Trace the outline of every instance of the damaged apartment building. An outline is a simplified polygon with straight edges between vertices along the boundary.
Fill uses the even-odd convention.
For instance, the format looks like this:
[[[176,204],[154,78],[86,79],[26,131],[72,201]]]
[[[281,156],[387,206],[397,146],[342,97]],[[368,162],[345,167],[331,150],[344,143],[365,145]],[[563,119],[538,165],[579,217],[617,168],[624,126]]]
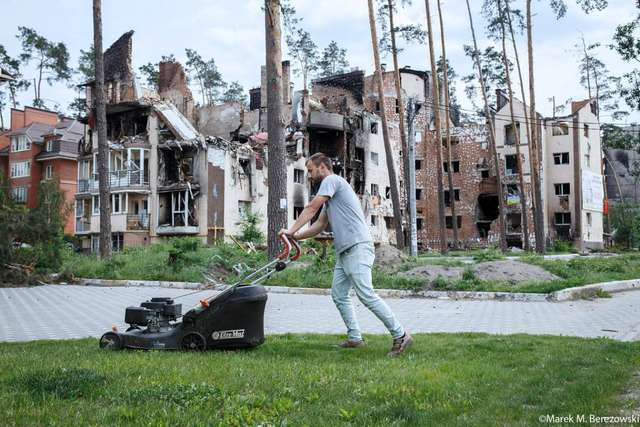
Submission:
[[[544,234],[547,245],[556,240],[570,240],[581,250],[600,248],[603,244],[603,186],[600,135],[595,100],[572,102],[572,113],[564,117],[545,118],[537,113],[536,122],[541,163],[539,180],[542,187],[542,203],[544,214]],[[446,232],[449,245],[453,242],[453,220],[457,221],[459,232],[459,244],[464,248],[482,247],[497,244],[499,239],[499,205],[496,169],[488,144],[488,129],[481,125],[468,125],[463,128],[454,128],[452,132],[452,166],[454,189],[453,195],[449,194],[447,179],[448,164],[443,161]],[[535,243],[533,223],[533,201],[530,150],[525,122],[529,108],[517,99],[512,100],[516,125],[512,126],[509,99],[503,91],[497,90],[497,106],[492,116],[504,196],[507,246],[522,248],[527,238],[532,247]],[[431,132],[424,144],[426,167],[417,168],[417,183],[423,182],[427,192],[425,207],[428,222],[421,239],[424,248],[438,248],[439,242],[437,178],[437,148]],[[516,144],[516,132],[519,137],[521,162],[527,203],[525,207],[521,202]],[[526,236],[523,228],[523,213],[528,217],[528,232]],[[451,214],[451,196],[455,201],[456,219]],[[443,155],[447,151],[443,140]]]
[[[286,60],[283,64],[283,113],[286,124],[288,201],[289,223],[293,222],[316,191],[308,184],[304,159],[317,152],[323,152],[332,159],[335,173],[345,178],[359,195],[375,242],[395,242],[390,187],[380,117],[380,108],[373,76],[365,76],[364,71],[358,70],[313,80],[311,93],[303,91],[292,92],[289,64]],[[216,233],[238,234],[237,224],[245,209],[265,215],[268,188],[265,163],[269,161],[265,147],[268,136],[265,132],[266,122],[266,75],[263,66],[261,87],[250,90],[250,103],[247,111],[242,105],[230,103],[197,109],[196,120],[200,132],[209,136],[209,163],[210,177],[213,181],[212,193],[217,199],[210,199],[210,218],[214,218]],[[423,140],[423,128],[431,114],[429,77],[428,73],[405,67],[400,72],[404,98],[411,97],[420,107],[414,123],[416,145]],[[394,166],[401,190],[404,186],[399,124],[399,110],[392,72],[384,72],[385,106],[388,122]],[[424,213],[420,212],[417,226],[422,227]],[[420,188],[417,193],[419,199],[426,197]],[[416,163],[418,167],[423,160],[419,153]],[[405,197],[401,201],[404,215]],[[266,220],[261,226],[266,233]],[[234,188],[233,192],[220,190]]]
[[[420,194],[424,198],[419,198],[418,209],[424,211],[425,225],[420,231],[418,239],[423,250],[440,247],[439,220],[438,213],[437,168],[441,167],[443,171],[446,237],[450,246],[453,241],[453,220],[457,222],[459,245],[464,248],[483,247],[497,242],[499,238],[498,229],[499,205],[497,181],[493,159],[489,148],[486,129],[484,125],[469,124],[463,127],[451,127],[451,161],[453,188],[452,195],[448,185],[447,175],[449,166],[446,155],[446,139],[443,132],[442,150],[443,156],[443,165],[438,165],[437,145],[433,141],[433,132],[426,135],[424,143],[419,146],[421,158],[416,165],[416,179]],[[452,210],[452,197],[455,208],[455,219]]]
[[[108,171],[110,194],[112,240],[113,249],[149,243],[166,236],[207,236],[207,145],[205,140],[196,130],[185,115],[189,104],[186,95],[179,109],[170,101],[162,100],[158,95],[143,88],[136,81],[132,67],[132,30],[116,41],[104,54],[107,113],[107,136],[109,147]],[[78,178],[75,213],[76,221],[76,235],[81,239],[83,250],[97,250],[99,243],[99,210],[97,158],[97,137],[94,118],[91,114],[88,119],[88,131],[79,145]],[[92,108],[92,81],[86,84],[89,112]]]

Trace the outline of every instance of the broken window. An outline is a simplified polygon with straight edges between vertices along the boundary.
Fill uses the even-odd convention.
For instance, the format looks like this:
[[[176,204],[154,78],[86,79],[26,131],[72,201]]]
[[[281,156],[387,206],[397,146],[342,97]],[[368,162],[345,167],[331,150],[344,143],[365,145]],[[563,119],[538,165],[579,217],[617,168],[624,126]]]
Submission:
[[[304,182],[304,170],[295,168],[297,169],[294,169],[294,183],[303,184]]]
[[[450,194],[449,190],[445,190],[444,193],[444,200],[445,206],[449,207],[451,203]],[[454,189],[454,200],[456,201],[460,201],[460,190],[458,189]]]
[[[506,186],[507,192],[507,205],[510,206],[516,205],[520,204],[520,192],[518,186],[515,184],[509,184]]]
[[[552,134],[553,136],[557,136],[568,135],[569,133],[569,126],[567,123],[561,122],[557,122],[552,124]]]
[[[415,160],[415,170],[421,170],[422,162],[422,160]]]
[[[571,225],[571,213],[569,212],[556,212],[555,215],[555,225],[560,225],[558,226],[566,225]]]
[[[379,194],[379,189],[377,184],[372,183],[371,186],[371,195],[374,196],[378,196]]]
[[[505,144],[508,145],[514,145],[516,142],[516,133],[514,132],[514,128],[512,124],[509,124],[504,126],[505,130]],[[516,123],[516,127],[515,128],[519,136],[520,129],[520,125],[517,121]]]
[[[387,186],[385,189],[385,198],[389,199],[391,196],[391,187]]]
[[[238,203],[238,212],[240,216],[240,218],[246,218],[247,213],[251,213],[251,202],[247,201],[243,201],[239,200]]]
[[[377,216],[373,215],[369,218],[371,218],[371,224],[372,226],[376,226],[377,224]]]
[[[445,219],[446,227],[447,229],[451,229],[453,228],[453,224],[452,217],[451,215],[447,215]],[[459,216],[455,217],[457,218],[457,228],[461,228],[462,226],[462,216],[457,215]]]
[[[555,191],[555,195],[560,196],[569,195],[570,193],[570,183],[561,183],[557,184],[554,184]]]
[[[377,101],[375,103],[375,110],[376,112],[380,112],[380,103],[381,102]]]
[[[583,130],[584,137],[589,137],[589,125],[584,123]]]
[[[565,164],[569,164],[569,152],[562,152],[560,153],[555,153],[553,154],[554,160],[554,164],[556,165]]]
[[[454,160],[452,161],[451,161],[453,173],[459,173],[460,171],[460,161],[458,160]],[[443,169],[445,173],[448,173],[449,169],[448,166],[448,162],[444,162],[443,165]]]
[[[521,233],[522,230],[521,225],[522,215],[519,213],[508,213],[506,216],[507,233]],[[522,243],[521,240],[516,238],[514,241],[514,246],[521,246]]]
[[[485,169],[481,170],[481,179],[482,177],[484,179],[489,178],[490,174],[488,169]]]
[[[378,132],[378,123],[376,122],[372,122],[370,125],[370,132],[373,134],[377,134]]]
[[[372,163],[376,165],[379,165],[379,157],[378,153],[372,151],[371,153],[370,151],[370,158]]]
[[[418,231],[423,229],[423,219],[421,218],[416,218],[416,227]]]
[[[393,220],[394,218],[390,216],[385,216],[384,219],[386,228],[389,229],[393,228]]]
[[[517,155],[505,155],[505,163],[506,175],[514,175],[518,173]]]
[[[123,246],[123,233],[112,233],[111,237],[112,243],[112,251],[118,251],[122,250]]]
[[[422,199],[422,195],[423,189],[419,188],[416,188],[416,200],[420,200]]]

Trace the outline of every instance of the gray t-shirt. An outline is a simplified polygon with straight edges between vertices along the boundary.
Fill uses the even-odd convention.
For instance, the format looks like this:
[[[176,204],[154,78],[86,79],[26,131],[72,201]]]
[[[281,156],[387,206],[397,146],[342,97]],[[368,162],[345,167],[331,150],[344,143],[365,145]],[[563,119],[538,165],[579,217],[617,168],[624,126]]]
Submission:
[[[323,207],[327,214],[334,236],[334,245],[337,255],[358,243],[367,242],[371,242],[372,240],[359,200],[354,191],[347,181],[338,175],[332,174],[323,179],[316,196],[326,196],[330,198]]]

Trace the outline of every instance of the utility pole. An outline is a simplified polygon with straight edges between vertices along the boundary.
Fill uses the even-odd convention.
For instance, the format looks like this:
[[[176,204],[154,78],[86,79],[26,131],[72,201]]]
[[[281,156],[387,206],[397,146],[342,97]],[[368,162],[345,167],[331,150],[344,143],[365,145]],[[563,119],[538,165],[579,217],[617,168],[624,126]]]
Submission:
[[[416,107],[415,99],[410,96],[407,100],[407,123],[408,139],[407,137],[408,151],[407,155],[408,161],[408,198],[409,230],[409,247],[411,256],[417,256],[417,233],[416,190],[415,155],[415,137],[414,124],[415,118],[419,112],[420,106]]]

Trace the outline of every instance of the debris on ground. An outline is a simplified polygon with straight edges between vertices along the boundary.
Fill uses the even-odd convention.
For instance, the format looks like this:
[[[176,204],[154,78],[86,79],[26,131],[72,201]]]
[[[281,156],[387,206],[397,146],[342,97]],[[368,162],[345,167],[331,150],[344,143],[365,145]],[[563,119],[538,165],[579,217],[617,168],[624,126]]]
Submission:
[[[476,278],[483,281],[504,282],[517,285],[529,282],[545,282],[558,280],[558,277],[538,266],[529,264],[515,260],[500,260],[494,261],[482,262],[469,267],[473,272]],[[425,285],[431,284],[440,277],[445,280],[454,281],[462,279],[465,269],[461,267],[454,267],[435,265],[423,265],[401,273],[402,276],[410,278],[425,279]]]
[[[474,272],[477,278],[484,281],[491,281],[506,282],[514,284],[518,284],[528,282],[546,282],[560,279],[557,276],[538,266],[514,260],[501,260],[499,261],[491,261],[478,264],[473,267]]]
[[[406,272],[400,273],[403,277],[418,279],[425,279],[427,284],[433,283],[438,277],[442,277],[443,279],[455,281],[456,280],[462,279],[464,269],[460,267],[454,267],[434,265],[426,265],[424,266],[416,267]]]
[[[407,259],[407,255],[393,246],[385,243],[381,243],[380,245],[376,246],[375,251],[375,264],[381,266],[392,266],[397,265],[401,263]]]

